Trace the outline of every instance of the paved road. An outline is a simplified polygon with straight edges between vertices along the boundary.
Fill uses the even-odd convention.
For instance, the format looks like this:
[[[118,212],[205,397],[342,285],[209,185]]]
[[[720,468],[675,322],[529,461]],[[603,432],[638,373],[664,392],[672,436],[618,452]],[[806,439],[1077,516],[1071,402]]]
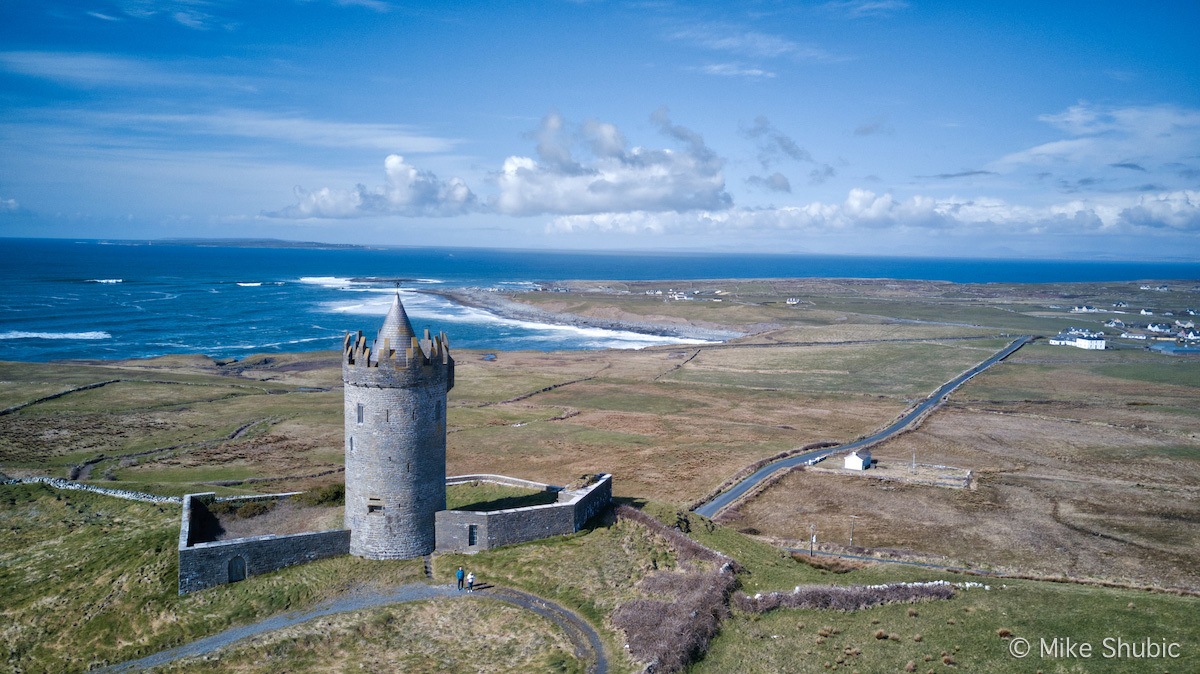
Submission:
[[[506,588],[489,587],[470,594],[463,593],[448,585],[427,585],[414,583],[400,586],[384,592],[357,592],[325,602],[307,611],[281,614],[253,624],[233,628],[221,633],[139,659],[122,663],[94,671],[106,674],[141,670],[189,657],[204,655],[251,637],[303,623],[319,617],[391,604],[451,597],[490,598],[516,605],[546,617],[564,630],[574,646],[576,657],[587,664],[587,674],[607,674],[607,661],[600,637],[588,623],[562,606],[547,601],[537,596]]]
[[[715,517],[722,509],[726,508],[775,472],[802,464],[816,458],[869,446],[888,438],[904,429],[926,412],[941,403],[946,396],[971,378],[1007,357],[1032,340],[1032,336],[1022,336],[993,356],[940,387],[929,397],[883,430],[856,441],[792,456],[767,464],[729,489],[694,510],[697,514],[710,518]]]

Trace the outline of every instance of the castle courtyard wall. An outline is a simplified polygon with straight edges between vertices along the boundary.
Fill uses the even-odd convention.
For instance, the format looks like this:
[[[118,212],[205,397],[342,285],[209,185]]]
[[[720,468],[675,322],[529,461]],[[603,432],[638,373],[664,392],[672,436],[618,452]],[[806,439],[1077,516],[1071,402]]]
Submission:
[[[472,552],[573,533],[583,528],[587,521],[602,511],[610,504],[612,492],[611,475],[605,474],[597,482],[582,490],[560,492],[559,503],[492,511],[469,511],[447,510],[436,513],[437,551],[442,552]],[[470,528],[473,524],[476,528],[475,545],[470,543]]]
[[[331,557],[349,554],[350,530],[343,529],[287,535],[268,535],[213,542],[196,542],[192,529],[195,518],[207,512],[206,504],[216,501],[214,493],[188,495],[184,497],[181,529],[178,549],[179,561],[178,591],[181,595],[230,582],[230,569],[234,559],[241,557],[245,577],[262,574],[289,566]],[[290,495],[274,495],[236,499],[247,501],[285,498]]]

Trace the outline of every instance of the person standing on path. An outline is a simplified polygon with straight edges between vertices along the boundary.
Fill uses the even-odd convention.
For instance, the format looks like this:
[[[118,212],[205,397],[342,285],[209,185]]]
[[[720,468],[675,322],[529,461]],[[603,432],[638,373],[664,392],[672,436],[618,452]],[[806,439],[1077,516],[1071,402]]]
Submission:
[[[463,567],[459,566],[456,572],[457,588],[461,592],[464,588],[464,576],[465,576]]]
[[[469,592],[473,592],[473,587],[475,580],[475,575],[472,571],[466,575],[467,591]]]

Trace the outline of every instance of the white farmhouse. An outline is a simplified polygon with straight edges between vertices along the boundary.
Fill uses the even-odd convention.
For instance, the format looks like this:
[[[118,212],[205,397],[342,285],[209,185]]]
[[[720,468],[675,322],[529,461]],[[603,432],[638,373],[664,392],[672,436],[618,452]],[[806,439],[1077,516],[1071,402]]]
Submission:
[[[844,466],[846,469],[862,471],[867,469],[871,466],[872,458],[869,450],[855,450],[845,457],[845,461]]]

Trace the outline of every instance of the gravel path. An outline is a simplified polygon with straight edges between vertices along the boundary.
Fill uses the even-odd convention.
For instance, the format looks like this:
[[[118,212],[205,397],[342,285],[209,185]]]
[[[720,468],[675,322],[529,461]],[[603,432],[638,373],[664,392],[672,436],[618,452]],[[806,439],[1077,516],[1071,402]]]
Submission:
[[[229,629],[224,632],[136,660],[129,661],[94,671],[104,673],[131,672],[161,665],[185,658],[205,655],[251,637],[300,624],[320,617],[399,603],[462,596],[497,599],[532,611],[549,619],[565,631],[575,648],[575,655],[588,664],[588,674],[607,674],[607,662],[600,637],[590,625],[566,608],[533,595],[511,589],[491,587],[466,595],[449,585],[427,585],[413,583],[400,586],[387,591],[360,590],[323,603],[307,611],[284,613],[252,624]]]

